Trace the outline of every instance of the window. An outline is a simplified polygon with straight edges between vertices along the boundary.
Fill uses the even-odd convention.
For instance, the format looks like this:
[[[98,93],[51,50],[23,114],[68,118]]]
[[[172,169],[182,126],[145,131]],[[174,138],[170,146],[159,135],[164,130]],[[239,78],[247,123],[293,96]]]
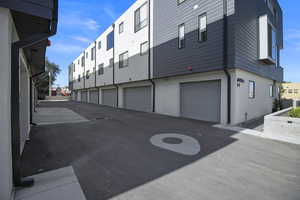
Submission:
[[[297,94],[298,94],[299,90],[298,89],[294,89],[294,93]]]
[[[199,22],[199,34],[198,38],[200,42],[203,42],[207,40],[207,16],[208,15],[204,14],[200,16],[199,17],[198,21],[199,20],[198,24]]]
[[[120,54],[119,59],[119,68],[123,68],[128,66],[129,62],[128,61],[128,51],[122,54]]]
[[[79,74],[78,76],[78,82],[82,81],[81,80],[81,78]]]
[[[269,89],[269,93],[270,97],[274,97],[274,86],[272,85],[270,85]]]
[[[148,50],[148,42],[145,42],[141,44],[140,47],[140,54],[141,56],[147,54]]]
[[[255,97],[255,82],[253,81],[249,81],[249,98],[254,99]]]
[[[110,32],[107,36],[107,50],[109,50],[114,47],[114,31]]]
[[[276,62],[277,58],[277,50],[276,33],[273,27],[271,26],[273,25],[268,24],[268,53],[269,57],[275,60]]]
[[[98,44],[98,49],[101,49],[101,41],[99,41]]]
[[[85,57],[83,56],[82,55],[81,62],[82,67],[84,67],[85,63]]]
[[[77,65],[73,64],[73,72],[75,72],[76,66]]]
[[[289,88],[288,93],[292,94],[294,92],[292,91],[294,90],[290,89]]]
[[[109,66],[111,69],[114,65],[114,58],[111,58],[109,61]]]
[[[186,25],[182,24],[180,26],[179,24],[178,31],[178,45],[179,49],[184,48],[185,46],[185,26]]]
[[[185,1],[186,0],[177,0],[177,4],[179,5]]]
[[[91,50],[91,60],[94,60],[95,56],[95,48],[94,46]]]
[[[267,64],[270,64],[278,66],[280,65],[278,57],[279,56],[277,42],[277,34],[276,30],[269,20],[267,15],[264,15],[259,17],[259,59]]]
[[[80,65],[80,58],[78,61],[78,65]]]
[[[104,64],[100,64],[99,66],[98,64],[98,75],[100,75],[104,74]]]
[[[148,18],[147,3],[146,3],[143,5],[135,11],[135,32],[137,32],[148,25]]]
[[[86,52],[86,60],[88,57],[88,52]]]
[[[123,33],[124,31],[124,22],[123,22],[119,24],[119,34]]]
[[[87,70],[86,73],[86,79],[89,79],[89,72],[91,71]]]

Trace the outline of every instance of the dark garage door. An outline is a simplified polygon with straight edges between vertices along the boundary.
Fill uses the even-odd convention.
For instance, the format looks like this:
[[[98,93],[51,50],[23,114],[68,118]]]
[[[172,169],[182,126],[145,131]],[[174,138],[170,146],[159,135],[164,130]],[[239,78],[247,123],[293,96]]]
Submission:
[[[181,116],[183,117],[213,122],[220,122],[220,118],[221,96],[221,81],[217,80],[217,81],[194,82],[192,83],[182,83],[180,87],[181,93],[180,97],[181,101]]]
[[[124,107],[127,109],[136,110],[138,111],[151,112],[152,109],[151,108],[152,103],[151,102],[151,87],[149,86],[145,87],[141,87],[125,88],[124,91]]]
[[[98,99],[99,95],[98,90],[90,90],[89,93],[89,103],[98,104]]]
[[[87,91],[81,91],[81,102],[87,102]]]
[[[117,106],[117,90],[115,89],[104,89],[106,90],[102,90],[102,104],[105,105],[115,107]]]

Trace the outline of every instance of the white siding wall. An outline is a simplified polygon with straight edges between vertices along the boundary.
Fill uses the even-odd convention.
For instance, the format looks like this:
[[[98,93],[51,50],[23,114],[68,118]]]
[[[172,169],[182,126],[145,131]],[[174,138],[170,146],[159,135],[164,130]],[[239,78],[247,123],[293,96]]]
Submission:
[[[138,0],[116,21],[115,25],[116,29],[115,34],[115,52],[116,72],[116,83],[121,83],[133,81],[137,81],[144,80],[148,79],[148,54],[141,56],[140,53],[140,45],[145,42],[148,42],[148,26],[147,26],[135,33],[134,21],[135,15],[135,11],[147,2],[147,0]],[[119,55],[127,51],[128,51],[129,59],[129,66],[124,68],[119,69]],[[120,34],[119,31],[119,24],[123,22],[124,24],[124,32]]]
[[[73,83],[74,90],[77,90],[83,88],[83,83],[84,83],[82,75],[83,75],[84,67],[81,66],[81,58],[83,55],[83,53],[81,53],[80,56],[75,59],[73,63],[75,64],[75,72],[73,72],[73,76],[74,84]],[[78,76],[79,74],[81,78],[80,82],[78,82]],[[78,63],[79,60],[79,65]]]
[[[97,65],[96,69],[97,73],[97,86],[102,86],[109,85],[113,84],[113,68],[109,66],[110,59],[113,58],[113,49],[109,49],[111,50],[107,51],[107,41],[106,39],[108,34],[113,30],[112,26],[110,26],[101,36],[96,39],[97,47],[96,53],[97,59]],[[98,75],[98,67],[100,64],[104,64],[104,74],[100,75]],[[98,49],[98,45],[101,40],[101,49]]]
[[[94,70],[95,64],[95,56],[93,60],[91,60],[92,56],[92,55],[91,51],[94,46],[95,48],[95,44],[93,41],[93,43],[89,45],[89,47],[85,50],[85,54],[88,53],[88,57],[85,58],[85,72],[87,72],[89,69],[89,79],[86,78],[85,81],[85,87],[87,88],[91,88],[95,87],[95,78],[93,70]],[[86,73],[84,74],[86,75]]]
[[[271,84],[273,84],[273,80],[267,79],[245,71],[241,70],[236,70],[232,77],[234,82],[232,86],[232,93],[233,97],[232,106],[232,123],[235,124],[243,122],[247,119],[248,120],[268,114],[272,112],[272,108],[274,99],[279,96],[276,91],[274,97],[270,97],[269,89]],[[249,80],[254,81],[256,86],[255,95],[254,99],[249,98],[248,91],[249,84]],[[237,87],[237,79],[240,78],[246,82],[242,83],[240,87]],[[277,89],[274,90],[277,91]]]

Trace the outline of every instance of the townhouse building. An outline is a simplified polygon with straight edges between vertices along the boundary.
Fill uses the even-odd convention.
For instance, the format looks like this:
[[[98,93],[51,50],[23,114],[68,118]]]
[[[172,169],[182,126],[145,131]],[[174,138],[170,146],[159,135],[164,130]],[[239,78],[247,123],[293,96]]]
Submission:
[[[273,100],[279,96],[279,85],[283,80],[283,69],[280,64],[280,51],[283,47],[282,11],[277,0],[162,0],[138,0],[122,15],[99,37],[73,61],[69,68],[70,72],[69,81],[73,100],[147,112],[154,112],[173,116],[177,116],[225,124],[237,124],[272,112]]]
[[[0,200],[12,200],[15,188],[31,186],[34,183],[32,179],[24,179],[21,173],[22,162],[20,158],[25,144],[28,139],[32,123],[32,114],[35,104],[36,89],[35,85],[36,83],[35,78],[45,72],[45,56],[46,48],[49,44],[48,38],[56,33],[58,0],[46,0],[42,1],[36,0],[25,1],[13,0],[0,0],[0,7],[0,89],[1,93],[0,100],[0,161],[1,165],[0,170]]]

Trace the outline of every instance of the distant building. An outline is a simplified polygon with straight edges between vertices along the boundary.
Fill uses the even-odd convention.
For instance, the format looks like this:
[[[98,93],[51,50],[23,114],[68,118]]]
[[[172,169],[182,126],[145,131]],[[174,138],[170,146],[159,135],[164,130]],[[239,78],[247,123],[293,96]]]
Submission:
[[[282,96],[283,99],[300,99],[300,83],[283,83],[282,85],[283,89]]]

